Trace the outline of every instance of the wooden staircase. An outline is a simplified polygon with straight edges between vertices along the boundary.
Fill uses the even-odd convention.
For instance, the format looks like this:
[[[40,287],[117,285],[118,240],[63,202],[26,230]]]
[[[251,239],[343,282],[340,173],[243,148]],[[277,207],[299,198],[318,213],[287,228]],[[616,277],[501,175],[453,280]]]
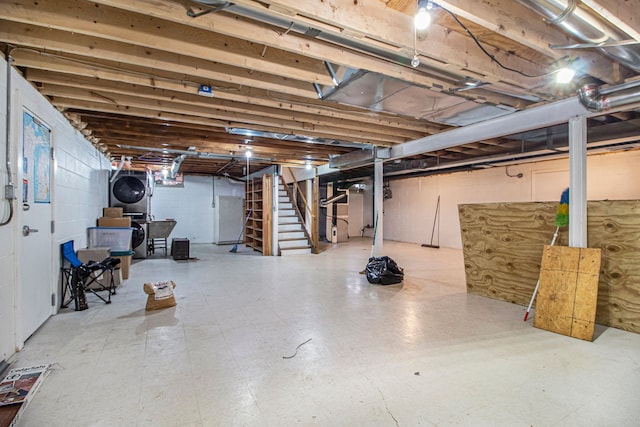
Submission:
[[[278,243],[280,255],[310,254],[312,246],[305,229],[303,223],[296,210],[284,186],[281,181],[278,188]]]

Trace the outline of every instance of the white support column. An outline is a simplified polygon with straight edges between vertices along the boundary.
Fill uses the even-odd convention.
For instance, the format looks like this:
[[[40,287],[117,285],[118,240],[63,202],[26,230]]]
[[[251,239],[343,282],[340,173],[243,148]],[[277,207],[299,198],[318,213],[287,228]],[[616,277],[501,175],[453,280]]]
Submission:
[[[569,246],[574,247],[587,248],[587,202],[586,179],[587,159],[586,155],[587,149],[587,129],[586,116],[577,116],[570,119],[568,123],[569,141],[569,163],[570,181],[569,204]]]
[[[375,213],[374,218],[374,231],[375,235],[374,244],[374,251],[373,249],[374,256],[381,256],[383,249],[383,163],[382,159],[375,159],[374,168],[374,209]]]

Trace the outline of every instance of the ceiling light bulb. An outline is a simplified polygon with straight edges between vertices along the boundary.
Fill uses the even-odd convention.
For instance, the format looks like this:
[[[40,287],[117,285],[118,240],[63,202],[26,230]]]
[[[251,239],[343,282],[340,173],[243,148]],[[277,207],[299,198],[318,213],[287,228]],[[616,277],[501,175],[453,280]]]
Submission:
[[[556,78],[556,82],[560,84],[566,84],[570,83],[575,75],[575,70],[572,69],[567,67],[566,67],[559,69],[557,72]]]
[[[312,166],[311,165],[309,161],[307,161],[305,165],[305,169],[310,170]]]
[[[249,150],[248,149],[245,153],[245,155],[248,159],[249,158],[252,156],[252,152]]]
[[[411,66],[415,68],[420,65],[420,61],[417,54],[414,54],[414,55],[411,61]]]
[[[414,25],[416,30],[425,30],[429,25],[431,20],[431,16],[426,7],[420,7],[417,13],[414,18]]]

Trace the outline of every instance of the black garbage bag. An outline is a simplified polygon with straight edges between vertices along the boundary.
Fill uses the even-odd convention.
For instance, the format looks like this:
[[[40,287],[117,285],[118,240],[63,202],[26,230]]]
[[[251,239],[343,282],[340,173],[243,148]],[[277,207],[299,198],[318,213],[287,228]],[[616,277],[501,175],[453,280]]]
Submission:
[[[365,269],[367,280],[372,284],[378,284],[385,285],[396,284],[402,282],[404,274],[403,269],[399,267],[394,260],[387,256],[375,257],[370,258]]]

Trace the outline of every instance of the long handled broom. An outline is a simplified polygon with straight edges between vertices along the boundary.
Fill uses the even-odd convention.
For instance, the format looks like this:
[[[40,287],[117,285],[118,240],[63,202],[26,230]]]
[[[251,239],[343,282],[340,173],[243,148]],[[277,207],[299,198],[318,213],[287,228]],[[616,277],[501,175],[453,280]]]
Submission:
[[[438,244],[439,242],[439,231],[440,233],[439,221],[440,215],[439,217],[440,203],[440,195],[438,195],[437,203],[434,216],[434,220],[432,230],[430,244],[425,244],[427,243],[420,245],[423,247],[435,248],[439,248],[439,244],[434,245],[433,242],[434,235],[436,226],[436,221],[437,219],[438,227]]]
[[[230,251],[232,253],[236,253],[238,249],[238,244],[243,233],[245,229],[249,219],[252,213],[252,208],[251,208],[248,213],[243,225],[242,229],[241,229],[237,239],[236,238],[236,242]]]
[[[569,188],[566,188],[563,192],[561,196],[560,202],[558,206],[556,215],[555,220],[556,229],[551,242],[551,247],[555,244],[558,234],[560,227],[568,226],[569,217],[568,213],[569,197]],[[538,278],[533,294],[523,319],[526,322],[536,296],[540,283],[540,279]]]

